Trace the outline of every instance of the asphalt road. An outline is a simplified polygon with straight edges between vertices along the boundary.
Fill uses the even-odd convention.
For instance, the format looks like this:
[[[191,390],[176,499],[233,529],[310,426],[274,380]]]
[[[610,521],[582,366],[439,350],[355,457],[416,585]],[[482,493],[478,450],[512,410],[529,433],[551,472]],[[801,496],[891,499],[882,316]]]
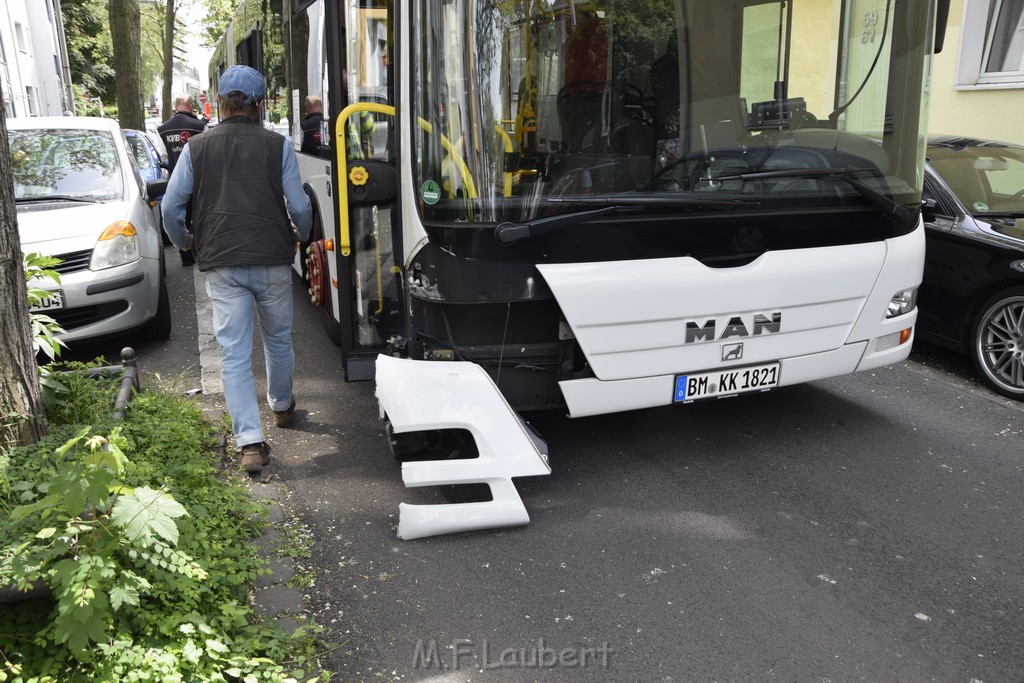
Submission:
[[[442,492],[406,489],[384,440],[371,384],[344,384],[339,353],[296,286],[297,416],[295,430],[268,429],[276,459],[266,471],[289,488],[291,506],[314,537],[315,585],[308,589],[309,610],[340,645],[324,664],[343,681],[507,681],[534,680],[659,681],[717,680],[1024,681],[1024,404],[1002,399],[975,381],[967,359],[920,344],[909,361],[896,367],[747,397],[576,420],[550,414],[530,418],[550,446],[552,475],[517,481],[532,522],[524,528],[406,541],[396,539],[398,502],[445,502]],[[145,381],[183,391],[202,386],[200,340],[192,269],[181,268],[168,251],[175,329],[171,340],[159,344],[126,339],[76,347],[69,357],[115,356],[126,342],[137,348]],[[217,407],[220,395],[208,392],[197,399]]]

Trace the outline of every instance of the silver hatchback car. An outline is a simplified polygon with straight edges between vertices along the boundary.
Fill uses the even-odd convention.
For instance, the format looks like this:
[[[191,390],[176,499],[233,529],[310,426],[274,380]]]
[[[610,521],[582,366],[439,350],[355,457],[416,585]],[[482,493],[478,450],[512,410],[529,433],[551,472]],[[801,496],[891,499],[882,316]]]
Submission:
[[[131,156],[116,120],[81,117],[45,117],[7,120],[21,250],[60,258],[61,285],[49,281],[32,284],[53,291],[53,296],[40,307],[67,331],[61,337],[66,343],[140,331],[150,338],[167,338],[171,331],[171,314],[166,283],[161,235],[148,200],[162,194],[167,180],[144,182]]]

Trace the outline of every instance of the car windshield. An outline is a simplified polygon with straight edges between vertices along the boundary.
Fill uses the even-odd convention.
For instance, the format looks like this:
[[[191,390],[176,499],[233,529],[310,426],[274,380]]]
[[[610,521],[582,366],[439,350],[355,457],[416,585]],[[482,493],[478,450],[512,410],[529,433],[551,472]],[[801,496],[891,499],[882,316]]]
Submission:
[[[1015,146],[993,144],[984,146],[964,146],[946,145],[929,147],[928,153],[932,168],[974,215],[1024,214],[1024,148]]]
[[[119,199],[123,194],[123,181],[113,137],[108,132],[84,129],[9,130],[11,163],[16,201],[41,200],[49,197],[101,201]]]
[[[513,0],[494,2],[418,0],[415,4],[414,174],[425,220],[483,222],[525,219],[561,212],[578,201],[697,207],[754,201],[765,208],[836,207],[864,203],[861,195],[841,177],[848,176],[886,198],[907,205],[919,203],[924,151],[918,142],[925,117],[916,90],[923,83],[928,14],[916,0],[886,0],[855,16],[845,0],[715,0]]]

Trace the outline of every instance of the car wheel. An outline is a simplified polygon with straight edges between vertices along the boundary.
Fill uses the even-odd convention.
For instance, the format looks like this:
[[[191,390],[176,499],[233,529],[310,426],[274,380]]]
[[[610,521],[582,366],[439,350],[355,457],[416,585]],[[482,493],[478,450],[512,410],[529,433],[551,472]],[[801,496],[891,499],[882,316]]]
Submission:
[[[1018,399],[1024,399],[1024,287],[1015,287],[1003,291],[992,297],[981,307],[981,311],[972,328],[971,343],[971,354],[975,367],[987,384],[1002,395]]]
[[[147,324],[145,330],[146,338],[164,340],[170,336],[172,327],[172,319],[166,280],[161,276],[158,295],[158,306],[156,314]]]

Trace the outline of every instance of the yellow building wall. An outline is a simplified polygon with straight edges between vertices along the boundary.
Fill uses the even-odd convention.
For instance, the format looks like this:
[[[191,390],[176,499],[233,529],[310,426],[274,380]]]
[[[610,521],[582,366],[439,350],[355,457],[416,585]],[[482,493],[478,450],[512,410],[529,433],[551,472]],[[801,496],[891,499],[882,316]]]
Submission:
[[[934,57],[931,82],[931,97],[929,117],[929,135],[946,134],[977,137],[1024,144],[1024,88],[972,90],[955,90],[956,71],[963,6],[963,0],[952,0],[943,51]]]

